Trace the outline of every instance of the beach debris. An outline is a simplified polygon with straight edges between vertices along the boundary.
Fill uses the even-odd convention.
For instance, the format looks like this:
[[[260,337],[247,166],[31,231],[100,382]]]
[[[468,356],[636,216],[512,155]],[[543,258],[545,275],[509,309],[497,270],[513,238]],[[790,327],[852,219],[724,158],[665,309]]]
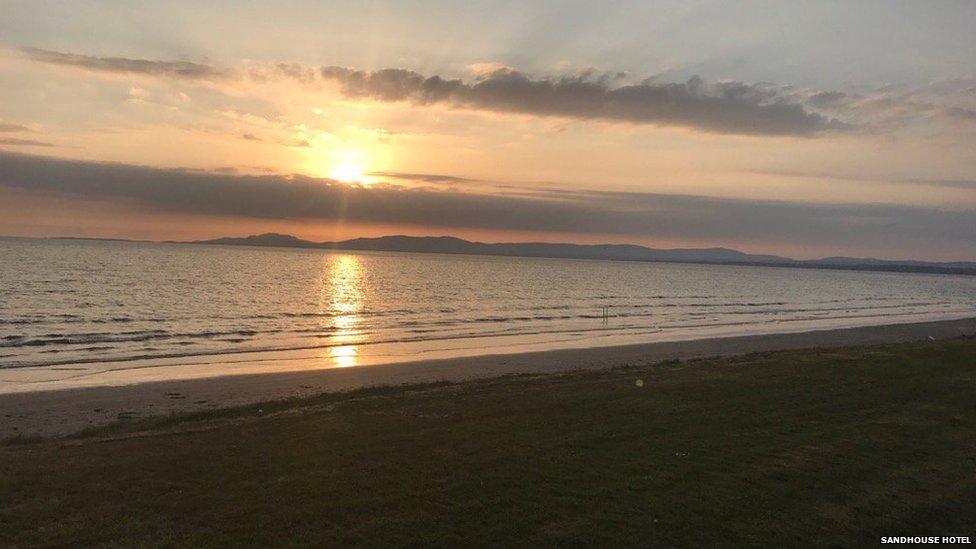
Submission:
[[[644,381],[641,379],[637,379],[635,383],[636,386],[639,387],[643,387],[644,385]]]

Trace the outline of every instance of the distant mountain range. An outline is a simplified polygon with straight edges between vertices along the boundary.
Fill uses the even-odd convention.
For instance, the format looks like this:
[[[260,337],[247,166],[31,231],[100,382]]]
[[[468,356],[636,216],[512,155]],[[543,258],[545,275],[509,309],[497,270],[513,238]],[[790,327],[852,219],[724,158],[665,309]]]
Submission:
[[[360,238],[336,242],[314,242],[283,234],[267,233],[239,238],[222,238],[184,243],[195,244],[305,248],[345,250],[380,251],[557,258],[580,259],[741,265],[834,269],[976,275],[976,262],[936,262],[885,260],[872,258],[831,257],[813,260],[799,260],[771,255],[750,254],[726,248],[655,249],[637,245],[615,244],[588,245],[553,243],[489,243],[473,242],[453,237],[431,237],[389,236],[374,238]]]

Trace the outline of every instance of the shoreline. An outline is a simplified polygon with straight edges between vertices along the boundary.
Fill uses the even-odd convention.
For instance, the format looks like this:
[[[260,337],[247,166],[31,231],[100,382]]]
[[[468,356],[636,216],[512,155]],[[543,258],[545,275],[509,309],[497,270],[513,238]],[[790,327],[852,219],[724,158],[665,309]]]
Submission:
[[[342,368],[461,359],[490,355],[507,355],[593,348],[610,348],[659,343],[673,343],[697,340],[823,331],[875,326],[962,320],[972,317],[972,310],[967,312],[899,315],[881,317],[841,316],[824,323],[824,319],[790,319],[772,323],[735,323],[661,327],[651,326],[643,329],[607,327],[580,332],[575,330],[526,332],[518,334],[481,334],[469,336],[402,340],[395,339],[273,348],[242,349],[103,359],[64,360],[51,363],[0,368],[0,395],[46,391],[134,385],[144,383]]]
[[[927,339],[948,339],[976,334],[976,317],[954,320],[879,325],[788,333],[752,335],[573,349],[565,349],[412,361],[367,366],[267,373],[229,375],[196,379],[145,382],[131,385],[76,388],[0,394],[0,438],[64,436],[119,421],[211,410],[378,386],[407,385],[442,381],[457,382],[516,374],[553,374],[571,371],[605,369],[628,365],[647,365],[667,360],[740,355],[759,352],[883,344]]]

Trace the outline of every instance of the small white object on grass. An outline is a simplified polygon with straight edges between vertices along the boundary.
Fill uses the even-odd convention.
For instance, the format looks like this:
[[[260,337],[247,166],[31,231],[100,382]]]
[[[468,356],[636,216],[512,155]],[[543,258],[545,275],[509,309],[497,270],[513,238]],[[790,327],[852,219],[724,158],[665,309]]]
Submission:
[[[636,386],[639,387],[643,387],[644,383],[642,379],[637,379],[635,383]]]
[[[928,336],[928,340],[933,341],[935,341],[935,338],[932,336]]]

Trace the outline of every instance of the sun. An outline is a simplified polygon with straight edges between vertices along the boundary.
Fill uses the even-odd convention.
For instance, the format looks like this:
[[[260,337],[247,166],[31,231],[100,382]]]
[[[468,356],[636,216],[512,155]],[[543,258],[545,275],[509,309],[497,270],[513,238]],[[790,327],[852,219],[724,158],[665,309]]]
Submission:
[[[330,148],[320,147],[313,147],[305,150],[305,160],[306,172],[315,177],[325,178],[350,185],[370,185],[376,182],[375,174],[376,166],[385,164],[382,154],[377,155],[376,151],[371,150],[367,147]]]
[[[364,184],[369,182],[369,178],[365,173],[361,165],[353,162],[341,162],[333,167],[330,173],[330,177],[335,180],[346,183],[359,183]]]

